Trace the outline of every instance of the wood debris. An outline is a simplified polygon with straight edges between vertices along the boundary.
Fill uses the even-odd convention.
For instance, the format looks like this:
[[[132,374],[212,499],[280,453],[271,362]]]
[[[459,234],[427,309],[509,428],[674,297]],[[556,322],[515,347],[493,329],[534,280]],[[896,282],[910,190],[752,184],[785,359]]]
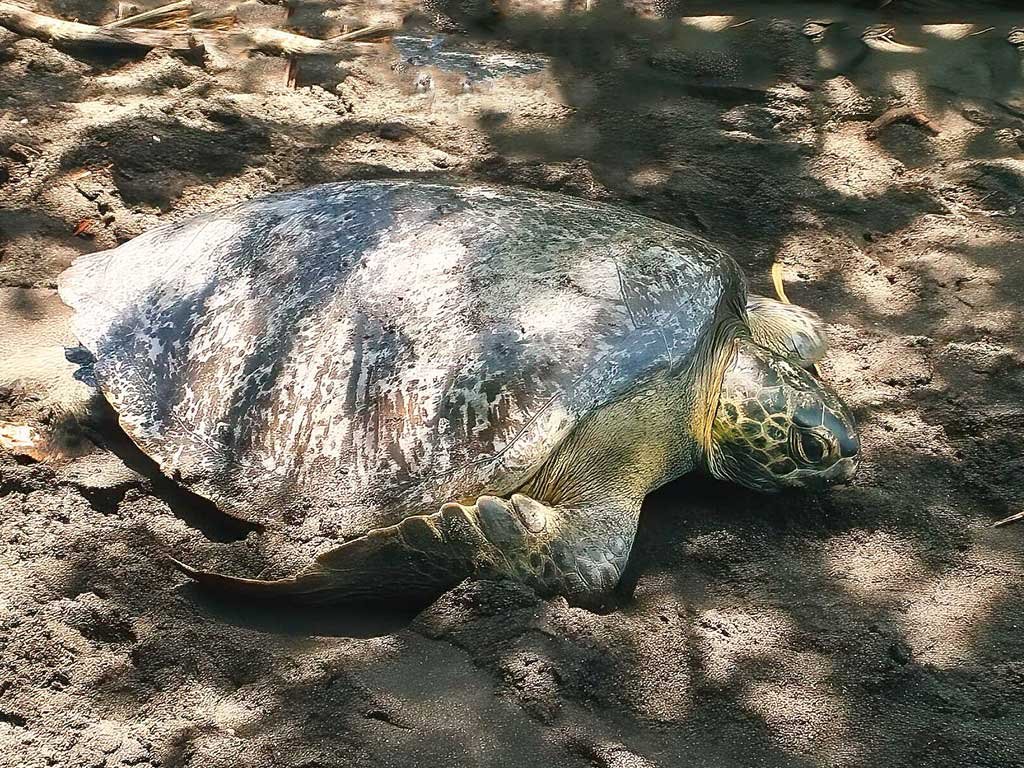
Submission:
[[[10,3],[0,2],[0,25],[17,34],[42,40],[46,42],[75,44],[105,47],[159,48],[175,51],[191,52],[202,46],[189,31],[154,30],[137,28],[123,29],[110,29],[82,23],[66,21],[35,13]]]
[[[1020,512],[1007,517],[993,523],[991,527],[998,527],[1019,521],[1024,520],[1024,512]]]
[[[93,227],[95,223],[92,219],[84,219],[79,221],[74,230],[71,236],[88,237],[93,236]]]
[[[866,137],[870,140],[877,139],[882,130],[895,123],[908,123],[924,129],[933,135],[938,135],[939,131],[932,123],[930,119],[925,113],[909,107],[896,107],[888,110],[870,124],[866,132]]]
[[[145,11],[102,25],[102,27],[107,29],[114,28],[141,26],[142,22],[153,20],[170,14],[192,9],[192,0],[178,0],[169,4]]]
[[[334,55],[350,53],[362,46],[376,45],[366,39],[383,38],[398,28],[390,24],[375,24],[327,39],[319,39],[271,28],[236,30],[188,28],[178,29],[153,29],[122,25],[145,15],[149,20],[158,19],[167,13],[179,13],[186,7],[181,2],[163,6],[155,16],[148,12],[103,27],[62,20],[32,12],[8,2],[0,2],[0,26],[23,36],[36,38],[46,42],[107,47],[157,48],[181,52],[202,52],[206,43],[212,44],[225,43],[238,49],[282,56],[305,55]],[[196,14],[185,19],[209,21],[206,14]]]

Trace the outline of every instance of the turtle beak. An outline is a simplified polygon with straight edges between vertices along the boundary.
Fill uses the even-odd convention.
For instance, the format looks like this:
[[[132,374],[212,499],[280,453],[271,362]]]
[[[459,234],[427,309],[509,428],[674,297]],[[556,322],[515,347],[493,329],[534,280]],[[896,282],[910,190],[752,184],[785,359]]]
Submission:
[[[839,457],[822,475],[826,485],[842,484],[851,481],[859,462],[860,443],[852,416],[840,402],[837,408],[828,408],[824,411],[822,423],[823,427],[829,431],[834,438],[836,443],[835,447]]]
[[[783,484],[791,488],[816,493],[821,493],[833,486],[849,483],[856,471],[858,461],[858,457],[845,457],[839,459],[825,470],[799,470],[784,480]]]
[[[836,439],[839,458],[823,473],[827,485],[845,484],[851,481],[857,469],[860,459],[860,442],[854,426],[840,427],[837,423],[837,428],[832,432]],[[848,423],[852,425],[852,418]]]
[[[829,486],[841,484],[845,484],[851,481],[856,471],[858,463],[858,458],[855,451],[854,455],[848,456],[844,453],[844,457],[837,461],[825,471],[824,476],[825,484]]]

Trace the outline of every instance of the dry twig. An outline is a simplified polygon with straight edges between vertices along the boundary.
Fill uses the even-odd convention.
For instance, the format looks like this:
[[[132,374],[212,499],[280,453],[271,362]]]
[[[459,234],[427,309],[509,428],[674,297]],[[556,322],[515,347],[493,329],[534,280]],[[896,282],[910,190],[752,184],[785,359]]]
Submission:
[[[867,139],[873,140],[877,138],[882,130],[897,122],[905,122],[922,128],[934,135],[938,135],[939,131],[932,123],[926,114],[908,107],[897,107],[888,110],[870,124],[866,132]]]
[[[181,11],[190,10],[192,7],[192,0],[180,0],[169,4],[145,11],[102,25],[106,29],[138,26],[143,22]]]
[[[211,30],[207,29],[161,30],[132,27],[101,27],[62,20],[34,13],[7,2],[0,2],[0,25],[18,34],[50,42],[113,47],[159,48],[177,51],[194,51],[203,47],[205,43],[226,43],[241,49],[282,56],[303,55],[325,55],[351,53],[354,48],[375,43],[359,41],[372,37],[383,37],[396,29],[390,24],[376,24],[327,39],[318,39],[271,28],[258,28],[243,30]],[[141,14],[131,18],[137,22]],[[169,14],[169,5],[162,8]]]
[[[353,39],[362,35],[362,30],[327,39],[315,39],[273,28],[256,28],[252,29],[217,33],[203,31],[195,33],[202,39],[210,35],[215,35],[221,39],[240,47],[267,54],[288,56],[299,55],[325,55],[350,53],[354,46],[374,45],[373,43],[357,42]]]
[[[866,29],[862,36],[862,40],[868,47],[879,51],[891,53],[923,53],[926,49],[919,46],[909,45],[897,42],[894,38],[895,30],[890,27],[874,27]]]
[[[993,523],[991,527],[997,527],[1001,526],[1022,520],[1024,520],[1024,512],[1021,512],[1002,519]]]
[[[19,35],[36,38],[48,42],[114,47],[159,48],[177,51],[192,51],[201,46],[189,31],[107,28],[62,20],[34,13],[10,3],[0,2],[0,25]]]

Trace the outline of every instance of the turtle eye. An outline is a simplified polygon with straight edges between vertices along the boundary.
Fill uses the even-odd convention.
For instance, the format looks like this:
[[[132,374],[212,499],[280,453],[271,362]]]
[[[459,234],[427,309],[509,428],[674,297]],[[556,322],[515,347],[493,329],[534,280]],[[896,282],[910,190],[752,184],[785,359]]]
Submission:
[[[798,431],[793,442],[798,457],[805,463],[811,465],[816,465],[822,462],[830,453],[831,447],[828,441],[822,436],[816,432],[808,431]]]

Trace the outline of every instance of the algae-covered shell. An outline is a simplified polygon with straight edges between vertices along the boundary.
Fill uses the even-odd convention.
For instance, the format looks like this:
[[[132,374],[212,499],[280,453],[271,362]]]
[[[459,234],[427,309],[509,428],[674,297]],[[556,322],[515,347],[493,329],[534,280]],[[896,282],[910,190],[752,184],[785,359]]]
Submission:
[[[435,509],[443,502],[510,490],[528,476],[582,417],[661,372],[689,365],[699,342],[724,315],[742,313],[744,282],[732,260],[697,236],[613,206],[552,194],[501,187],[398,181],[332,183],[258,199],[151,231],[120,247],[80,258],[60,279],[60,296],[76,310],[74,326],[81,343],[96,355],[96,379],[129,434],[167,473],[231,513],[259,522],[317,525],[322,532],[355,533]]]

